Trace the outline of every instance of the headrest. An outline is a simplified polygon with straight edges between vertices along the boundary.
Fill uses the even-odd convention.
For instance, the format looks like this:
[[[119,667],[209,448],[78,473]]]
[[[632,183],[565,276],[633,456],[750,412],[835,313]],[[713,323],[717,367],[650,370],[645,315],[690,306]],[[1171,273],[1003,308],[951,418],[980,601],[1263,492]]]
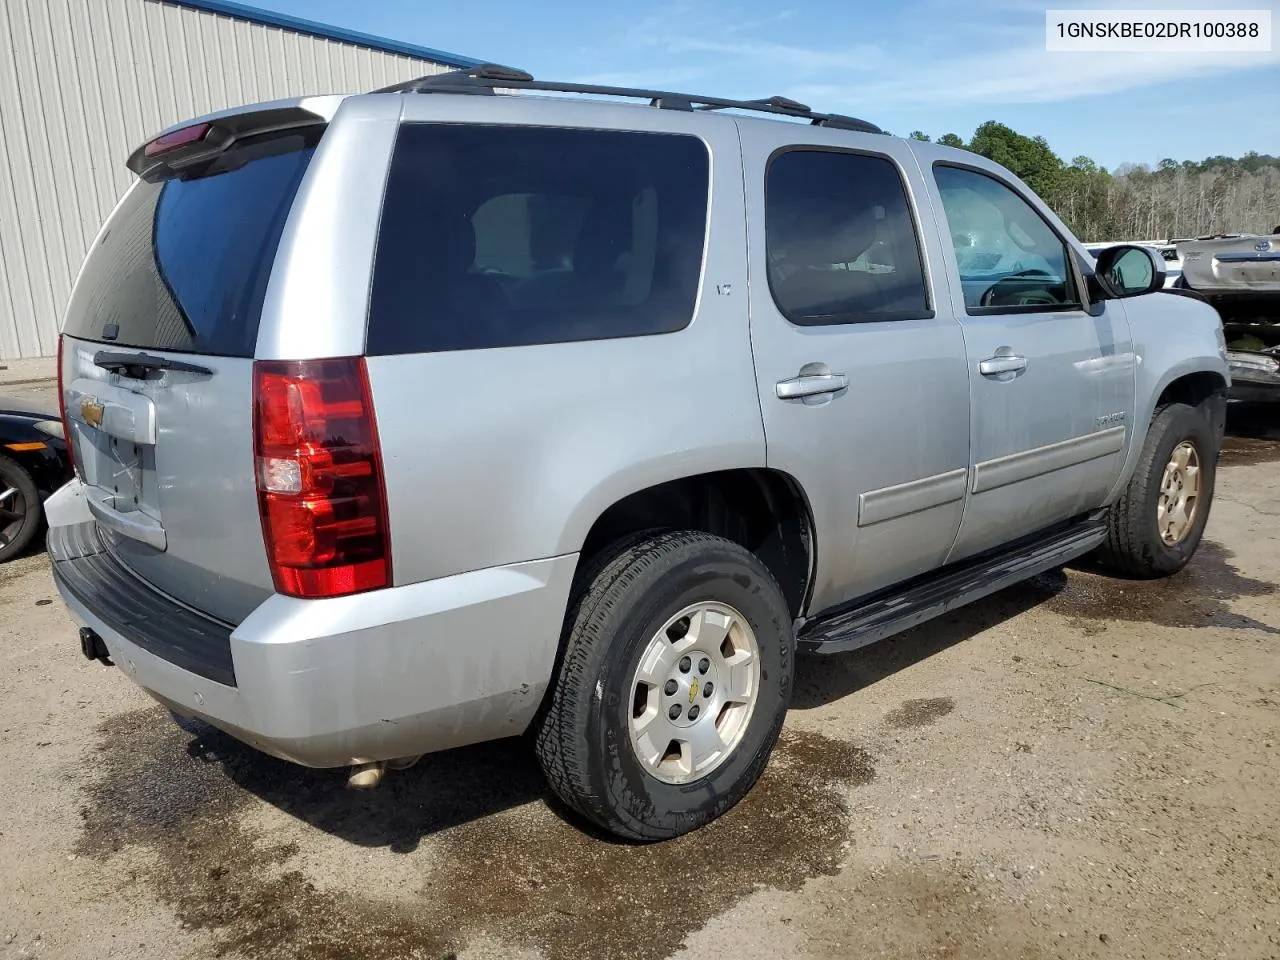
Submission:
[[[830,207],[817,210],[810,209],[793,219],[778,231],[770,245],[773,251],[784,256],[788,262],[798,265],[823,265],[854,261],[873,245],[877,238],[877,222],[874,209],[854,210]]]
[[[592,205],[579,231],[574,254],[574,273],[583,276],[592,275],[600,277],[616,267],[621,255],[630,250],[632,243],[632,219],[630,205],[625,199],[597,199]]]
[[[424,266],[433,272],[455,275],[467,272],[474,264],[476,249],[475,233],[470,217],[460,210],[445,210],[437,213],[428,226],[424,251],[427,261]]]

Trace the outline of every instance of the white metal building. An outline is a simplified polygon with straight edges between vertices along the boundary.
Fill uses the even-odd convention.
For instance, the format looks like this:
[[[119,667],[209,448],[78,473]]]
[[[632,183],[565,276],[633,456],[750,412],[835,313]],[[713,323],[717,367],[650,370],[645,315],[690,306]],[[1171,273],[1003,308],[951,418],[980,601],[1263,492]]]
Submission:
[[[0,0],[0,361],[52,356],[68,294],[89,243],[133,177],[125,167],[126,156],[149,136],[182,119],[230,106],[303,94],[365,91],[406,79],[475,64],[479,61],[330,27],[223,0]]]

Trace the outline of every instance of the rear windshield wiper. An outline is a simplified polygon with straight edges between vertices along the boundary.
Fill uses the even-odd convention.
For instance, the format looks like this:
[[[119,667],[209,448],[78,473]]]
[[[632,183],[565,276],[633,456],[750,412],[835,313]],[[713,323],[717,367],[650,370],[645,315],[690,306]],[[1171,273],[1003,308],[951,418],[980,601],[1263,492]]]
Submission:
[[[207,367],[185,361],[141,353],[131,353],[108,351],[98,351],[94,357],[95,365],[104,369],[129,376],[151,370],[162,371],[175,371],[211,375],[214,371]]]

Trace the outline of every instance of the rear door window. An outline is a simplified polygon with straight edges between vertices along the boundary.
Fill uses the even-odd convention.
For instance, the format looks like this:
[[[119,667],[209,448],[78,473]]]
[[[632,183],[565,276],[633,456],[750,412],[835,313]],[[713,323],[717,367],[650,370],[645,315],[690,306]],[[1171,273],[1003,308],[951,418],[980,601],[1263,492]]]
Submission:
[[[74,337],[120,345],[213,355],[251,357],[254,353],[265,290],[283,227],[321,130],[249,138],[212,160],[175,178],[136,184],[86,258],[82,276],[68,307],[65,332]]]
[[[683,135],[577,129],[461,124],[405,124],[400,130],[388,180],[372,285],[366,352],[374,355],[434,352],[639,336],[675,332],[691,323],[701,275],[709,188],[709,154],[700,139]]]
[[[901,176],[895,164],[886,157],[824,149],[786,149],[771,159],[766,176],[765,209],[768,280],[777,307],[787,319],[799,326],[931,318],[916,228]]]

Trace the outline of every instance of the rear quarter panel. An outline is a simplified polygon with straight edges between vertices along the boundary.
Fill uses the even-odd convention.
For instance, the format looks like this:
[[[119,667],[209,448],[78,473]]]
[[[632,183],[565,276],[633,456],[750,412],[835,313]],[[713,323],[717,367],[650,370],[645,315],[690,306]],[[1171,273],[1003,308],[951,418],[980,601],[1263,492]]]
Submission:
[[[569,554],[579,550],[593,522],[618,499],[656,483],[714,470],[765,465],[765,447],[749,337],[746,293],[747,273],[740,147],[732,118],[600,104],[529,102],[533,98],[432,96],[404,98],[406,120],[512,123],[689,133],[700,137],[708,149],[711,173],[706,255],[693,321],[682,331],[645,337],[428,354],[369,357],[368,363],[385,468],[396,583],[405,584],[497,565]]]
[[[349,97],[337,110],[301,182],[278,247],[273,271],[265,294],[255,356],[259,359],[308,359],[359,355],[363,351],[367,305],[381,204],[403,99],[397,95]]]

